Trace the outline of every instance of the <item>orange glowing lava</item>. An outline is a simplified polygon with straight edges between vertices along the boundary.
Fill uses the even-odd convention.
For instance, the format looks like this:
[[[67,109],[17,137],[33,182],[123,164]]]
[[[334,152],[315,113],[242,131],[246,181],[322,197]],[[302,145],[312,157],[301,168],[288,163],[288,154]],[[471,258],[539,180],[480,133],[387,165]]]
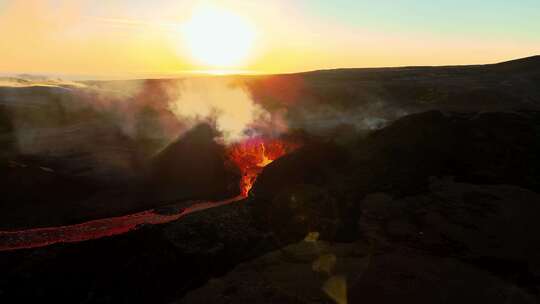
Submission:
[[[0,231],[0,252],[19,249],[41,247],[59,243],[67,243],[83,241],[127,233],[147,224],[162,224],[178,220],[188,214],[241,201],[247,196],[257,176],[264,167],[276,159],[298,148],[299,144],[276,139],[253,138],[243,142],[232,145],[229,151],[229,157],[242,172],[242,178],[240,184],[242,195],[221,201],[202,201],[196,202],[184,208],[186,202],[180,202],[178,206],[183,206],[178,212],[171,214],[163,214],[155,210],[150,210],[122,216],[100,219],[72,225],[65,226],[37,228],[15,231]]]
[[[242,142],[234,144],[230,149],[229,153],[229,157],[240,170],[242,174],[242,177],[240,183],[241,195],[247,196],[255,181],[257,176],[262,170],[267,165],[276,159],[298,148],[298,144],[294,144],[277,139],[271,139],[253,138]]]

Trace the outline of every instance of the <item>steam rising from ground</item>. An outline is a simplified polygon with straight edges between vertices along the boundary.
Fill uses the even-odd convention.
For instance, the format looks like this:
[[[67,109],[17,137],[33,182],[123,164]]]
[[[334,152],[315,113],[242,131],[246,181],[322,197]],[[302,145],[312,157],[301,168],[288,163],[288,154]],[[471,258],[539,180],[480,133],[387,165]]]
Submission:
[[[264,78],[255,80],[230,77],[198,77],[187,79],[164,79],[78,82],[44,77],[0,77],[0,142],[12,148],[4,150],[30,155],[47,155],[63,157],[67,155],[87,155],[100,164],[124,168],[139,160],[154,155],[199,123],[209,123],[221,132],[220,143],[230,145],[254,137],[274,138],[284,134],[297,132],[343,140],[380,128],[396,118],[407,113],[397,106],[380,98],[367,99],[359,92],[348,96],[352,101],[345,105],[334,102],[334,93],[330,92],[323,86],[307,90],[302,87],[302,82],[285,80],[273,83],[267,88]]]
[[[222,132],[225,143],[229,143],[240,140],[245,137],[252,131],[251,127],[262,122],[266,122],[270,120],[270,114],[259,105],[254,102],[249,92],[239,86],[228,83],[219,79],[191,79],[180,82],[177,86],[170,88],[170,94],[175,97],[169,103],[169,107],[179,120],[187,121],[191,123],[196,123],[202,121],[208,121],[215,125],[218,130]]]

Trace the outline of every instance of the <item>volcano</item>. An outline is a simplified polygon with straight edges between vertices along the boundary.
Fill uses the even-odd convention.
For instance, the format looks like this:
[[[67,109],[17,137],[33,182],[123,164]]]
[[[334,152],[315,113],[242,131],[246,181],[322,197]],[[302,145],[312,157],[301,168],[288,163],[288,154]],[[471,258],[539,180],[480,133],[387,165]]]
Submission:
[[[540,240],[536,231],[540,229],[540,130],[539,57],[493,65],[333,70],[286,75],[220,77],[241,88],[255,110],[265,113],[253,124],[247,123],[243,131],[230,137],[208,119],[178,119],[167,106],[176,100],[165,91],[153,95],[150,87],[176,85],[183,80],[148,80],[134,99],[109,101],[114,106],[101,108],[84,103],[100,94],[48,87],[0,89],[0,121],[0,144],[6,144],[0,159],[0,270],[0,303],[287,303],[532,303],[540,303]],[[99,90],[111,83],[104,81],[92,89]]]
[[[217,143],[215,138],[220,134],[207,123],[196,126],[162,151],[153,158],[147,183],[151,188],[145,195],[150,195],[155,199],[176,201],[176,203],[163,204],[158,208],[120,216],[99,219],[72,225],[8,231],[0,231],[0,251],[5,251],[46,246],[57,243],[78,242],[126,233],[145,225],[166,223],[177,220],[191,213],[240,201],[246,198],[257,177],[265,166],[282,156],[295,150],[300,144],[274,138],[268,140],[262,137],[250,138],[227,147]],[[193,153],[194,149],[201,153]]]

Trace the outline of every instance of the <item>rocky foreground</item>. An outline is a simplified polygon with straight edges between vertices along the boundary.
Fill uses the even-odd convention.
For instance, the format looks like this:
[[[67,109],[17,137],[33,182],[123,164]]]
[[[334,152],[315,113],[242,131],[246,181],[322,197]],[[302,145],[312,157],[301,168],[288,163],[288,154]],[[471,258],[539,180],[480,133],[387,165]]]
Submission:
[[[204,286],[190,293],[176,303],[326,303],[332,300],[338,303],[400,303],[537,303],[540,284],[539,260],[540,244],[535,233],[540,226],[536,219],[540,211],[540,194],[514,186],[482,186],[455,182],[450,179],[441,180],[433,179],[428,192],[396,200],[386,193],[369,194],[361,203],[362,209],[358,222],[362,237],[351,242],[342,243],[310,239],[310,234],[305,240],[241,264],[223,277],[212,279]]]

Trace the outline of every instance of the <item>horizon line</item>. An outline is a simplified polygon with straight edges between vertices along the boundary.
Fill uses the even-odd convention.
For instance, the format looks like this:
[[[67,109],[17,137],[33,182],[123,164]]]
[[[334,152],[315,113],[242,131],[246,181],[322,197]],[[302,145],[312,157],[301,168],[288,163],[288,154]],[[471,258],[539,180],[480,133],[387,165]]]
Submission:
[[[169,79],[180,78],[188,76],[202,76],[200,77],[210,76],[214,77],[219,76],[259,76],[288,75],[308,73],[323,71],[343,70],[352,69],[389,69],[410,68],[433,67],[439,67],[480,66],[498,64],[531,58],[540,57],[540,53],[528,56],[515,58],[506,60],[485,63],[465,64],[420,65],[379,66],[347,67],[332,67],[297,71],[269,72],[253,70],[237,69],[196,69],[173,72],[128,72],[124,74],[102,74],[80,73],[33,72],[8,72],[0,71],[0,78],[14,78],[18,79],[33,80],[28,78],[36,78],[36,80],[56,80],[91,81],[137,80],[152,79]]]

